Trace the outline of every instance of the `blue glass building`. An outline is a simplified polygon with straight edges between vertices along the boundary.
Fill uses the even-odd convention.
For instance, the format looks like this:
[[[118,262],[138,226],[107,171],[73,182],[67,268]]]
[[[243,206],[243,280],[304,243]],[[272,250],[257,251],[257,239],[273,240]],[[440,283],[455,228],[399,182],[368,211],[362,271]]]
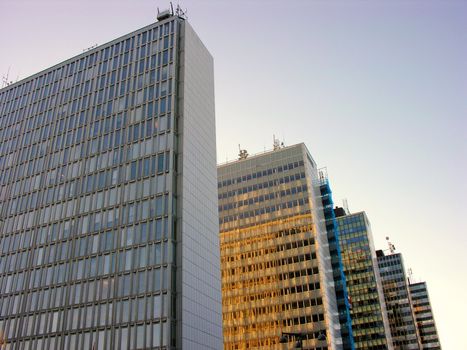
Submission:
[[[339,230],[334,209],[332,194],[326,170],[321,168],[319,175],[321,198],[323,205],[323,210],[329,245],[329,250],[333,272],[334,286],[338,310],[342,341],[344,350],[354,350],[355,348],[353,337],[350,310],[351,308],[348,295],[347,288],[339,242],[340,240]]]

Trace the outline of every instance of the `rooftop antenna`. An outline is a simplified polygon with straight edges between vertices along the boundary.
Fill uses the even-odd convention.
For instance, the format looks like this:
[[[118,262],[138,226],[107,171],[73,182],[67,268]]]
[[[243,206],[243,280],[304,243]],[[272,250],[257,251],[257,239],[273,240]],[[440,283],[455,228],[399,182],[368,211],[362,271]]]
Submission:
[[[241,160],[246,159],[248,157],[248,153],[246,149],[241,149],[240,143],[238,146],[239,146],[239,156],[238,154],[239,158],[237,159]]]
[[[323,168],[318,169],[318,173],[320,182],[322,184],[324,184],[328,178],[327,171],[327,167],[323,167]]]
[[[280,149],[284,147],[284,142],[280,142],[280,140],[276,138],[274,134],[273,135],[273,149],[274,151]]]
[[[349,206],[348,208],[348,203],[347,199],[343,199],[343,208],[346,214],[349,215],[350,213]]]
[[[281,148],[280,143],[281,142],[277,139],[276,138],[274,134],[273,135],[273,150],[275,151]]]
[[[5,76],[4,74],[2,77],[2,88],[8,86],[13,83],[13,81],[9,81],[9,77],[10,69],[12,67],[9,67],[7,72]]]
[[[388,244],[388,248],[391,254],[394,254],[395,252],[395,247],[390,241],[388,236],[386,236],[386,239]]]
[[[183,10],[180,6],[178,3],[175,11],[175,15],[180,18],[185,19],[187,19],[187,9]]]
[[[413,281],[413,273],[412,268],[409,268],[408,271],[408,279],[410,285]]]

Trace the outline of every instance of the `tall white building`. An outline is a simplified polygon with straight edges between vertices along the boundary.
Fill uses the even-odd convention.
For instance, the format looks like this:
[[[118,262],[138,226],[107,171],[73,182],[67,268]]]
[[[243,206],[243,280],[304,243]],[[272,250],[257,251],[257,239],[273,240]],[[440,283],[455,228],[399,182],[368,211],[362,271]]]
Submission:
[[[222,328],[217,205],[213,59],[189,24],[180,16],[162,12],[157,22],[72,58],[0,90],[0,203],[1,207],[0,256],[0,343],[11,349],[222,349]]]

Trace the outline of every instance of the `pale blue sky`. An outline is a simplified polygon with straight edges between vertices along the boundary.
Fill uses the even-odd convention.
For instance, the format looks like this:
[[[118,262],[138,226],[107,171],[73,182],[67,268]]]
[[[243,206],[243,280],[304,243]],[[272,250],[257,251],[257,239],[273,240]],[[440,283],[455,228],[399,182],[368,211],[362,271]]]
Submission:
[[[273,133],[287,144],[305,142],[319,166],[327,166],[336,203],[347,197],[351,211],[365,210],[370,219],[377,248],[386,248],[384,237],[389,236],[417,278],[427,281],[444,350],[467,349],[465,330],[467,275],[467,225],[463,217],[466,213],[467,183],[467,1],[182,1],[190,22],[215,58],[218,161],[235,159],[239,143],[252,154],[271,148]],[[4,76],[10,66],[10,79],[22,78],[79,53],[96,43],[101,44],[154,21],[157,6],[164,8],[169,2],[144,0],[82,1],[61,0],[51,1],[0,0],[0,45],[0,74]]]

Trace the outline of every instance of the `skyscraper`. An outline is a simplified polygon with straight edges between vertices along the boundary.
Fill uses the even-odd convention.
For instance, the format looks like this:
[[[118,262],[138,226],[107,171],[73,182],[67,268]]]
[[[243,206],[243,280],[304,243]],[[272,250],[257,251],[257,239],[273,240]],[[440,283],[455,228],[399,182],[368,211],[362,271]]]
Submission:
[[[387,349],[393,349],[389,324],[387,317],[381,281],[378,268],[370,225],[365,212],[361,212],[350,214],[346,213],[342,208],[335,208],[339,233],[339,241],[349,297],[351,301],[351,314],[353,335],[356,349],[374,350]]]
[[[426,284],[425,282],[420,282],[416,283],[410,283],[409,288],[417,326],[423,350],[441,350],[441,346],[437,331]]]
[[[213,59],[189,24],[180,16],[165,12],[159,15],[159,21],[72,58],[0,90],[0,167],[2,228],[0,238],[0,324],[2,342],[15,349],[221,349],[222,331],[216,177]]]
[[[331,257],[331,263],[333,271],[334,285],[339,315],[339,319],[344,350],[354,350],[355,346],[353,338],[352,326],[350,312],[351,305],[350,304],[342,259],[340,244],[340,236],[333,203],[332,193],[327,175],[326,169],[319,169],[320,189],[324,216],[329,245],[329,249]]]
[[[330,255],[321,199],[320,186],[316,164],[303,143],[283,148],[277,147],[271,151],[249,157],[243,151],[239,160],[218,166],[218,184],[223,306],[224,349],[284,349],[279,343],[280,337],[286,333],[300,333],[300,336],[286,336],[285,340],[296,342],[303,338],[302,347],[307,348],[314,347],[318,348],[342,349],[342,343]]]
[[[421,350],[410,295],[403,259],[401,253],[394,253],[386,255],[382,250],[377,250],[377,256],[379,269],[383,287],[384,295],[392,337],[393,345],[395,350]]]

